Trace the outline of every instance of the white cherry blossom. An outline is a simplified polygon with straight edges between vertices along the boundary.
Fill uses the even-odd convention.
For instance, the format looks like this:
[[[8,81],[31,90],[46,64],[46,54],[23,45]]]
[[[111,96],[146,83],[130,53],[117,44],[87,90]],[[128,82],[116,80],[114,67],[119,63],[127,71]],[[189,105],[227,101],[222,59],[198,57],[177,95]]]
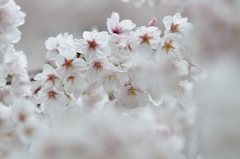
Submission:
[[[73,72],[73,73],[67,76],[65,76],[63,80],[64,90],[67,94],[73,94],[77,97],[79,97],[80,93],[86,88],[87,84],[85,80],[84,76],[83,76],[77,72]]]
[[[103,86],[106,91],[112,93],[112,91],[115,91],[122,88],[129,80],[127,73],[123,72],[119,72],[113,71],[108,74],[107,73],[103,79],[103,84],[104,82]]]
[[[39,121],[37,119],[33,118],[29,118],[23,123],[19,124],[17,128],[16,127],[17,134],[22,143],[27,144],[31,143],[32,142],[33,142],[40,130],[39,129]]]
[[[108,45],[108,41],[109,37],[108,33],[104,31],[102,32],[98,32],[94,30],[95,31],[90,32],[86,31],[83,33],[83,38],[85,39],[80,39],[77,43],[77,51],[84,54],[85,59],[89,62],[94,58],[102,58],[107,57],[110,53],[110,49]]]
[[[146,106],[148,102],[148,95],[142,90],[130,84],[126,86],[114,94],[117,94],[115,95],[118,99],[120,106],[128,109],[132,109],[134,108]]]
[[[48,64],[45,64],[43,67],[43,72],[36,75],[34,78],[36,80],[41,84],[44,85],[45,88],[51,88],[55,86],[59,87],[61,84],[61,80],[57,72],[53,67]]]
[[[76,53],[74,49],[70,48],[68,48],[60,51],[61,56],[58,57],[58,59],[56,59],[57,71],[60,75],[68,74],[72,72],[77,70],[81,73],[85,73],[86,67],[86,62],[81,58],[74,58],[76,57]]]
[[[83,32],[83,39],[73,39],[73,36],[66,33],[51,37],[45,42],[47,50],[46,60],[48,64],[43,65],[43,70],[34,77],[35,82],[31,83],[27,72],[27,59],[23,52],[15,51],[13,43],[18,41],[20,33],[16,28],[24,22],[24,15],[13,0],[0,0],[0,141],[0,158],[7,159],[22,158],[26,159],[39,158],[53,159],[58,158],[62,159],[91,158],[117,159],[121,158],[142,159],[150,158],[155,159],[185,159],[185,147],[188,143],[187,132],[193,125],[195,114],[195,101],[193,97],[194,87],[198,80],[204,78],[204,70],[198,66],[193,58],[193,51],[188,44],[191,40],[186,37],[190,34],[192,25],[178,13],[173,16],[168,16],[163,19],[166,30],[162,32],[156,27],[157,19],[153,18],[147,26],[138,27],[130,20],[120,20],[119,14],[115,12],[107,20],[107,26],[108,32],[87,31]],[[146,0],[135,0],[136,4],[143,4]],[[153,4],[154,0],[149,1]]]
[[[67,105],[69,101],[68,100],[67,96],[61,91],[55,88],[52,88],[54,89],[40,91],[37,95],[37,100],[38,104],[44,104],[44,112],[49,115],[50,115],[54,114],[58,112]]]
[[[183,57],[180,51],[179,50],[180,46],[181,48],[181,43],[177,36],[172,34],[170,34],[166,35],[166,36],[162,38],[160,47],[158,51],[156,53],[156,59],[162,58],[160,57],[161,55],[159,54],[167,54],[168,58],[172,61],[174,62],[175,61],[179,59],[182,59]]]
[[[17,99],[13,104],[12,109],[12,117],[14,122],[17,123],[22,123],[24,122],[35,115],[34,113],[35,113],[36,108],[34,104],[30,101],[24,100],[22,97],[21,99]]]
[[[136,25],[130,20],[122,20],[120,23],[120,17],[118,13],[114,12],[113,12],[110,19],[109,17],[107,20],[107,27],[110,34],[117,34],[119,35],[124,34],[128,35],[134,28],[135,30]]]
[[[48,38],[46,42],[45,41],[45,45],[48,51],[46,55],[46,59],[49,60],[53,60],[58,57],[59,53],[59,49],[62,48],[74,48],[75,45],[74,44],[73,36],[68,34],[69,33],[63,33],[65,34],[60,34],[55,37],[52,37]]]
[[[160,43],[161,37],[160,39],[161,31],[156,27],[152,27],[154,26],[147,27],[143,26],[139,28],[134,32],[132,33],[130,41],[130,47],[135,50],[137,50],[140,54],[141,55],[145,57],[151,54],[152,52],[152,50],[156,50],[158,47]]]
[[[95,58],[97,59],[93,59],[90,63],[88,68],[87,73],[86,75],[88,79],[92,82],[98,80],[102,80],[102,78],[106,75],[107,75],[111,72],[115,70],[116,70],[118,69],[105,58]]]
[[[173,16],[168,16],[164,17],[163,22],[165,26],[166,29],[165,34],[167,34],[172,33],[177,34],[181,36],[187,37],[192,29],[192,27],[193,27],[191,23],[187,22],[188,20],[188,18],[187,17],[183,18],[182,17],[180,13],[177,13]]]

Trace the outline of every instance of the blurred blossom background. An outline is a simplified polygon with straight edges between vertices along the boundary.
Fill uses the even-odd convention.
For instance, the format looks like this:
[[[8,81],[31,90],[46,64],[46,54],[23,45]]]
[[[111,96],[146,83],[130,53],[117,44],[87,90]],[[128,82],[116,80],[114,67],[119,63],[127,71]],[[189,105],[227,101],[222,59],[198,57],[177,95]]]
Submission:
[[[27,56],[29,65],[29,72],[36,71],[40,72],[42,67],[45,62],[45,55],[47,51],[44,44],[47,39],[52,36],[54,37],[60,33],[68,32],[76,38],[82,37],[83,31],[90,30],[97,27],[99,31],[107,30],[106,21],[113,11],[120,13],[121,19],[130,19],[138,26],[147,25],[150,20],[155,17],[159,20],[157,26],[163,30],[162,18],[168,15],[173,15],[177,12],[181,13],[183,17],[188,17],[190,22],[194,24],[194,52],[195,60],[208,71],[209,77],[200,84],[196,91],[196,98],[198,102],[197,120],[195,127],[192,131],[195,136],[189,136],[191,143],[189,143],[189,158],[193,159],[196,152],[202,153],[197,159],[206,158],[206,156],[226,159],[223,153],[230,155],[226,158],[238,159],[240,150],[240,128],[239,119],[240,109],[239,105],[240,89],[239,80],[240,76],[239,72],[240,52],[240,0],[181,0],[167,1],[153,0],[151,4],[145,3],[137,7],[132,2],[124,3],[120,0],[40,0],[16,0],[16,3],[22,7],[22,11],[26,13],[26,21],[24,25],[20,27],[22,34],[22,39],[16,46],[16,50],[23,50]],[[207,140],[212,139],[210,144]]]

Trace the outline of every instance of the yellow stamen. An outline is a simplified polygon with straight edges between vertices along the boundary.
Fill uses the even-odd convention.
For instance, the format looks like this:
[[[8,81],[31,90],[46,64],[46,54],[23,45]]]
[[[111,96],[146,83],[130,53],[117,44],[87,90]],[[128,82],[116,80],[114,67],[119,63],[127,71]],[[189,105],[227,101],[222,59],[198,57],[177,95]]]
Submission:
[[[127,96],[131,98],[135,98],[137,96],[136,91],[133,87],[130,87],[128,90]]]

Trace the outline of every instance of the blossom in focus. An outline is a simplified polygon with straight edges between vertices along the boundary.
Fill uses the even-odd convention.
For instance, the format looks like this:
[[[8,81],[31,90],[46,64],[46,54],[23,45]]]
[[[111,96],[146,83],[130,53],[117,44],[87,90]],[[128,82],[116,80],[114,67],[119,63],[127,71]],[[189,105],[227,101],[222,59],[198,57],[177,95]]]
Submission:
[[[182,46],[181,42],[177,36],[173,34],[168,34],[162,38],[161,43],[159,51],[160,49],[160,51],[156,53],[156,58],[158,59],[162,57],[159,57],[159,54],[163,53],[168,55],[166,56],[168,56],[170,60],[175,61],[182,58],[182,55],[180,51],[179,52],[179,48]]]
[[[136,25],[130,20],[124,20],[120,22],[119,23],[120,18],[119,14],[115,12],[113,12],[110,19],[109,17],[107,20],[107,27],[110,34],[120,34],[118,35],[125,34],[129,34],[134,28],[135,30]]]
[[[88,79],[92,82],[100,78],[100,79],[104,77],[104,75],[109,74],[109,72],[113,71],[115,69],[116,71],[116,69],[113,64],[109,63],[107,59],[103,58],[95,58],[97,59],[93,59],[90,63],[88,68],[87,73],[86,75]]]
[[[48,39],[45,43],[45,45],[48,51],[46,55],[46,59],[49,60],[53,60],[58,57],[59,53],[59,49],[72,48],[74,48],[75,45],[74,44],[73,36],[68,34],[69,33],[63,33],[65,34],[60,34],[55,37],[52,37],[48,38]]]
[[[168,16],[164,17],[163,22],[166,29],[165,34],[172,33],[176,34],[180,36],[185,36],[185,37],[189,36],[190,31],[191,31],[193,26],[192,25],[192,24],[188,22],[187,23],[188,19],[187,17],[182,18],[181,14],[179,13],[177,13],[173,16]]]
[[[109,37],[108,33],[104,31],[102,32],[93,31],[91,32],[85,31],[83,34],[83,38],[85,39],[80,39],[77,43],[78,52],[83,53],[86,60],[89,62],[94,58],[103,58],[107,57],[110,53],[110,49],[108,45],[108,41]]]
[[[72,72],[72,74],[67,75],[63,77],[63,79],[64,91],[68,94],[73,94],[77,96],[78,97],[82,91],[83,90],[86,88],[87,84],[85,80],[85,77],[83,75],[79,74],[76,72]]]
[[[76,57],[76,53],[74,49],[70,48],[68,48],[60,51],[60,56],[56,59],[57,71],[58,73],[62,75],[71,73],[72,72],[75,70],[77,70],[82,73],[84,73],[86,69],[86,62],[81,58],[74,58]]]
[[[154,26],[147,27],[143,26],[139,28],[131,35],[132,37],[130,40],[130,47],[135,50],[136,50],[141,54],[139,55],[145,56],[149,55],[153,52],[151,51],[154,50],[159,46],[161,38],[160,39],[161,31],[156,27],[152,27]]]
[[[53,86],[57,86],[57,88],[60,84],[61,86],[61,81],[59,76],[54,68],[48,64],[45,64],[43,68],[43,72],[36,75],[34,78],[36,80],[42,85],[44,84],[44,87],[48,88],[52,88]]]
[[[37,96],[37,100],[38,104],[44,104],[44,111],[45,113],[50,115],[58,112],[61,108],[66,107],[67,103],[69,102],[67,96],[61,91],[56,88],[51,89],[45,90],[38,92]]]

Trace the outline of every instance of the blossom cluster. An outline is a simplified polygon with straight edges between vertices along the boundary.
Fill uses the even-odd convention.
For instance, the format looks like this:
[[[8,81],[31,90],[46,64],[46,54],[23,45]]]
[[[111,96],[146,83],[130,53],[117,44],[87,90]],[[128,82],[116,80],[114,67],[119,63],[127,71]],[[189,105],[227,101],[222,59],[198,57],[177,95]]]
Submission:
[[[27,99],[21,99],[22,97],[26,97],[31,95],[31,86],[28,74],[26,69],[27,67],[27,60],[25,54],[21,51],[15,51],[14,47],[14,43],[17,43],[20,39],[20,32],[17,28],[24,23],[25,14],[20,11],[20,7],[12,0],[0,0],[0,158],[4,158],[9,155],[10,152],[14,152],[15,148],[15,142],[18,147],[17,139],[21,140],[22,142],[29,141],[24,135],[32,132],[28,125],[37,125],[34,123],[35,119],[34,114],[28,121],[26,114],[34,113],[34,105],[29,107]]]
[[[199,69],[192,63],[191,52],[184,46],[192,28],[191,24],[187,22],[187,18],[182,18],[179,12],[173,16],[168,16],[163,19],[166,30],[163,32],[155,26],[151,26],[156,19],[152,20],[147,27],[143,26],[136,28],[136,26],[132,21],[128,20],[119,21],[119,14],[114,12],[107,21],[108,32],[87,31],[83,33],[83,39],[73,39],[73,35],[64,34],[60,34],[56,37],[49,38],[46,42],[47,51],[46,58],[49,63],[44,65],[43,72],[38,74],[34,79],[38,82],[41,88],[36,94],[36,102],[42,105],[45,113],[50,113],[52,109],[56,112],[60,108],[70,104],[73,101],[84,100],[81,102],[92,102],[87,104],[94,105],[103,100],[107,97],[112,104],[116,105],[120,108],[128,109],[147,106],[145,105],[156,103],[161,100],[162,94],[165,93],[165,89],[171,89],[180,83],[184,86],[190,84],[191,86],[191,80],[196,80],[200,77],[195,73]],[[175,85],[170,85],[162,81],[175,83]],[[173,81],[165,79],[173,76]],[[152,80],[148,79],[150,74]]]
[[[20,11],[20,7],[16,5],[14,1],[10,0],[1,0],[0,3],[0,57],[1,55],[0,62],[0,100],[4,103],[8,104],[11,103],[11,98],[16,97],[23,95],[28,95],[30,92],[29,82],[29,78],[26,70],[27,64],[26,57],[23,52],[19,51],[19,52],[15,51],[13,44],[20,40],[20,32],[17,27],[23,24],[25,15],[24,13]],[[10,80],[11,82],[11,86],[5,86]]]
[[[148,25],[138,27],[130,20],[120,20],[119,14],[115,12],[107,20],[107,31],[84,31],[82,39],[75,39],[67,33],[57,35],[48,39],[45,44],[48,51],[46,55],[47,64],[43,66],[43,71],[34,77],[35,81],[31,89],[26,69],[26,59],[23,53],[15,52],[11,43],[16,42],[19,34],[10,30],[17,30],[17,26],[23,23],[24,14],[19,9],[13,1],[2,0],[2,12],[12,16],[6,17],[9,22],[0,27],[3,36],[6,41],[1,55],[3,59],[1,68],[6,68],[1,75],[4,82],[1,86],[0,111],[0,157],[5,159],[36,159],[40,158],[51,159],[103,158],[107,159],[130,158],[142,159],[151,158],[178,159],[185,158],[183,151],[185,147],[185,130],[194,123],[195,105],[192,95],[195,83],[206,76],[203,70],[194,62],[190,36],[193,27],[186,17],[182,17],[178,12],[172,16],[166,16],[163,21],[166,30],[162,31],[156,26],[157,19],[153,18]],[[12,78],[11,85],[6,85],[7,74]],[[15,41],[8,37],[15,37]]]
[[[194,21],[195,29],[195,36],[198,40],[197,45],[194,47],[201,59],[201,65],[205,65],[208,69],[209,75],[207,82],[202,84],[202,88],[205,88],[205,91],[199,88],[195,91],[199,96],[198,102],[197,121],[194,125],[194,129],[189,140],[192,144],[188,144],[189,150],[190,158],[212,159],[219,158],[238,158],[239,154],[239,149],[240,142],[238,133],[240,129],[238,121],[240,120],[235,118],[235,114],[239,114],[239,100],[234,97],[239,96],[238,90],[239,86],[237,80],[239,78],[238,69],[239,59],[240,19],[240,1],[236,0],[213,0],[209,6],[209,0],[188,0],[182,1],[175,0],[181,3],[178,7],[183,6],[181,13],[183,10],[186,16],[190,16]],[[165,6],[162,2],[161,6],[157,5],[153,6],[157,8],[160,15],[162,11],[159,7],[168,7],[170,11],[172,6]],[[196,152],[198,153],[198,157],[196,157]],[[224,120],[225,126],[222,125]],[[173,2],[172,0],[168,2]]]

